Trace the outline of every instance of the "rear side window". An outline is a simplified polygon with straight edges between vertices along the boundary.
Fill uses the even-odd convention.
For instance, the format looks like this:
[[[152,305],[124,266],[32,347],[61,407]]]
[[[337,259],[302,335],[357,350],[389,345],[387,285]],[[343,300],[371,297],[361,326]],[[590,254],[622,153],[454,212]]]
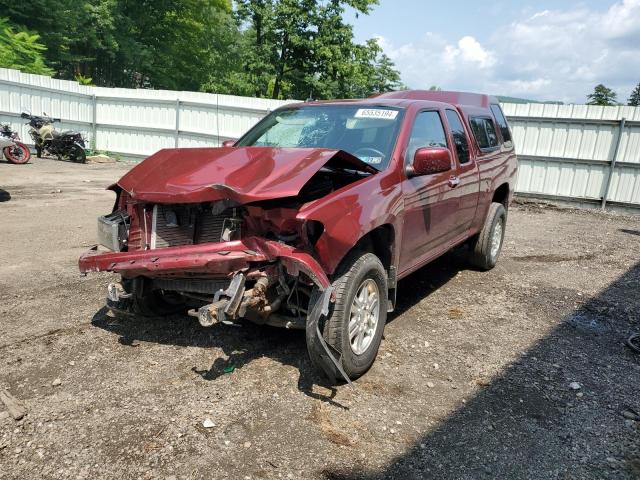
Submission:
[[[410,162],[413,160],[415,153],[419,148],[438,147],[447,147],[445,131],[438,111],[426,111],[418,113],[414,122],[407,150],[406,161]]]
[[[511,134],[505,117],[504,116],[500,106],[495,104],[491,105],[491,109],[498,124],[502,135],[504,143],[511,142]]]
[[[493,123],[490,119],[481,117],[475,117],[470,119],[470,125],[480,149],[491,149],[498,146],[498,140],[496,131]]]
[[[457,112],[447,109],[446,112],[447,119],[452,133],[454,144],[460,164],[463,164],[468,162],[470,158],[468,140],[461,120]]]

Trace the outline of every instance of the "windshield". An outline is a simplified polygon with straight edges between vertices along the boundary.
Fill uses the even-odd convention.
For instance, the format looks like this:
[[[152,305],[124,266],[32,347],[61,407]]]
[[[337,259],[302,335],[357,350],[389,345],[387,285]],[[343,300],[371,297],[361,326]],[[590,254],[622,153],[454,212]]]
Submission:
[[[301,107],[278,110],[270,114],[237,142],[235,146],[301,147],[312,148],[325,148],[343,150],[355,156],[379,170],[386,168],[389,162],[402,117],[402,111],[394,108],[376,106],[310,105]]]

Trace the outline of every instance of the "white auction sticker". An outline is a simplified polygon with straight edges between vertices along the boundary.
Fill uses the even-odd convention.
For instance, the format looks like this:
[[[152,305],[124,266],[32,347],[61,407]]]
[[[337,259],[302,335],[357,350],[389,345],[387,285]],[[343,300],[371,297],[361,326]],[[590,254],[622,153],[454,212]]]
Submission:
[[[358,109],[355,115],[355,118],[372,118],[390,120],[394,120],[397,116],[398,112],[397,110],[377,109]]]

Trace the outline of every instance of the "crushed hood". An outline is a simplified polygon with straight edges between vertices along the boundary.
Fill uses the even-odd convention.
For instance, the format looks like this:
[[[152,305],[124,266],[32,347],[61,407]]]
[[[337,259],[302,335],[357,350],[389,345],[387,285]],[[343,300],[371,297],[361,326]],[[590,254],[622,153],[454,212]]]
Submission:
[[[242,204],[263,200],[295,196],[317,171],[325,165],[371,173],[378,172],[375,168],[346,152],[340,150],[305,148],[235,147],[216,148],[188,148],[160,150],[135,167],[119,180],[118,185],[135,199],[155,203],[197,203],[228,199]]]

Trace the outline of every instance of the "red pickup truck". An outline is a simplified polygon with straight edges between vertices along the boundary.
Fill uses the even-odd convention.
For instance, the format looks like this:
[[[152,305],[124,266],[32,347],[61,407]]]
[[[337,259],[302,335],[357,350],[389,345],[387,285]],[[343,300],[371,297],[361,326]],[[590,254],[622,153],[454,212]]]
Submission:
[[[98,218],[99,243],[79,259],[80,272],[110,271],[120,273],[122,282],[109,284],[107,306],[117,311],[149,316],[186,312],[198,318],[203,326],[244,321],[305,330],[309,354],[314,364],[333,380],[353,380],[367,371],[376,357],[388,313],[394,310],[399,280],[458,245],[468,243],[471,263],[482,270],[494,267],[501,250],[517,167],[511,132],[495,97],[459,92],[402,91],[366,99],[289,104],[269,114],[235,143],[218,148],[182,148],[161,150],[138,165],[109,188],[117,195],[112,213]]]

